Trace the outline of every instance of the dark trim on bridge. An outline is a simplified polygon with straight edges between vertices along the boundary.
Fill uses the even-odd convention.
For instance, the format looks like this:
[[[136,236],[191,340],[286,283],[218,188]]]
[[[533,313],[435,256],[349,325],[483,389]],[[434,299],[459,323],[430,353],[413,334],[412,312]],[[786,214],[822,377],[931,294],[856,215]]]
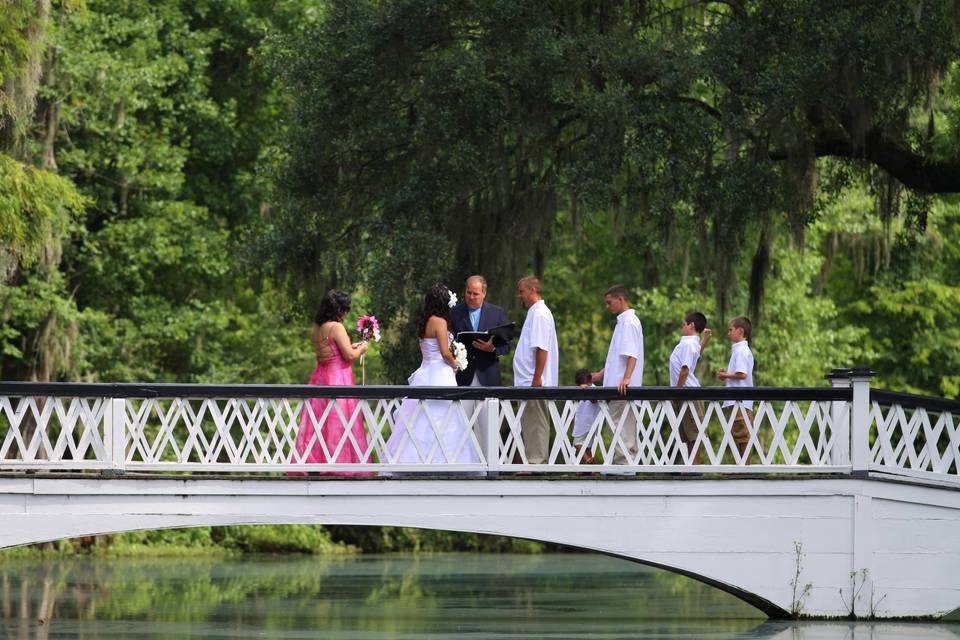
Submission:
[[[418,399],[475,400],[490,398],[509,400],[642,400],[652,401],[675,400],[830,401],[851,401],[852,389],[827,387],[817,388],[798,387],[790,388],[762,387],[744,388],[709,387],[693,388],[649,387],[629,388],[626,396],[621,396],[612,388],[551,387],[547,388],[503,387],[420,387],[398,386],[333,386],[236,384],[228,385],[161,383],[114,383],[26,382],[0,382],[0,395],[20,397],[147,398],[261,398],[270,399],[293,398],[326,398],[345,397],[365,399],[413,398]]]
[[[885,406],[898,405],[909,408],[921,408],[941,412],[960,413],[960,400],[953,400],[878,389],[871,389],[871,400]]]

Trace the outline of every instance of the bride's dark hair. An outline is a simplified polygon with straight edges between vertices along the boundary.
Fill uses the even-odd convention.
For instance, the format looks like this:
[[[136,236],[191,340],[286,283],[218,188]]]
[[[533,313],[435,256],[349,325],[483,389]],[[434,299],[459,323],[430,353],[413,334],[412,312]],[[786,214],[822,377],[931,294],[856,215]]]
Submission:
[[[318,310],[315,316],[314,321],[318,326],[330,321],[341,321],[343,317],[351,308],[351,297],[347,294],[338,290],[331,290],[326,293],[322,299]]]
[[[449,303],[451,294],[448,288],[444,284],[437,283],[431,287],[429,291],[425,295],[420,319],[418,323],[417,334],[419,338],[423,338],[425,334],[426,325],[430,317],[435,316],[443,318],[449,326],[449,316],[450,310]]]

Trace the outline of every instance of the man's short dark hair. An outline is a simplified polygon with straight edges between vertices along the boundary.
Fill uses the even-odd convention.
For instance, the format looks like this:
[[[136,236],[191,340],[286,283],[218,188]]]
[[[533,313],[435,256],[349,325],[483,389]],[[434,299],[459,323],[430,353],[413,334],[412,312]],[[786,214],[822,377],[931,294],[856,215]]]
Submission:
[[[732,319],[730,323],[733,327],[742,329],[743,331],[744,339],[750,340],[752,328],[751,320],[744,316],[739,316]]]
[[[576,370],[574,375],[575,379],[575,384],[579,386],[579,385],[592,382],[592,375],[589,369],[583,368]]]
[[[707,324],[707,320],[704,314],[698,311],[691,311],[686,314],[684,320],[685,323],[694,325],[697,333],[702,333]]]
[[[607,296],[607,295],[623,299],[629,302],[629,294],[628,290],[625,286],[621,285],[614,285],[607,290],[604,295]]]

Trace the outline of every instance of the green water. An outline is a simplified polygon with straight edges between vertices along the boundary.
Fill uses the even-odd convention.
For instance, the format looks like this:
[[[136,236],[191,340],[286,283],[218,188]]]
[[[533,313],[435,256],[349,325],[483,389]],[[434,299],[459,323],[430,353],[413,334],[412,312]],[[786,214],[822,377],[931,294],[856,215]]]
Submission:
[[[960,638],[960,624],[875,624],[766,622],[756,610],[725,594],[690,579],[611,558],[589,554],[504,555],[452,554],[418,556],[368,556],[340,559],[258,557],[234,560],[180,559],[121,560],[99,559],[9,560],[0,562],[0,637],[29,639],[198,638],[415,638],[419,639],[476,638],[669,638],[838,639],[845,638]]]

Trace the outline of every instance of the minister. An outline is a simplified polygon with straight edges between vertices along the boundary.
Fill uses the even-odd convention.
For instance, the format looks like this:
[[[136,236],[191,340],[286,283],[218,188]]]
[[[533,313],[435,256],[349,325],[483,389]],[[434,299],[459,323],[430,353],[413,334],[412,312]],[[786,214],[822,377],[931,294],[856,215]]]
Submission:
[[[473,275],[466,279],[465,303],[459,303],[451,310],[450,321],[454,335],[467,331],[487,331],[493,328],[507,324],[509,320],[501,307],[485,302],[487,287],[486,279],[480,275]],[[466,345],[468,365],[466,369],[456,373],[458,386],[502,386],[499,358],[510,352],[510,340],[494,346],[493,336],[488,340],[475,340]]]

